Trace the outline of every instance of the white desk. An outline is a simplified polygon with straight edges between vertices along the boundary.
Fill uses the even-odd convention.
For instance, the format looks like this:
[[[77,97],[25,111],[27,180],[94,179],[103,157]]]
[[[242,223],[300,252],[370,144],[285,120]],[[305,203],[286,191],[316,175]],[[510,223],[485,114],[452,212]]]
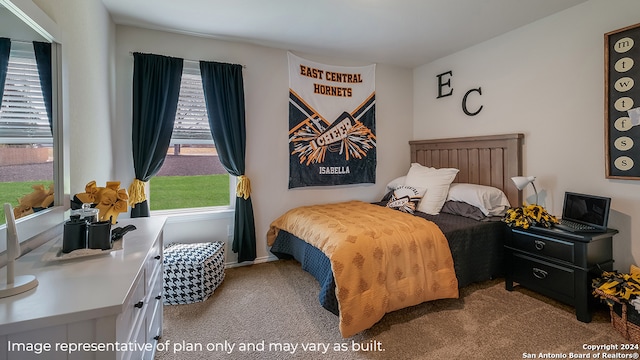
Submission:
[[[164,217],[121,219],[115,227],[123,227],[129,224],[135,225],[137,229],[126,234],[123,240],[123,249],[95,256],[68,260],[43,261],[43,256],[61,243],[62,239],[58,237],[23,256],[15,262],[16,275],[35,275],[39,283],[36,288],[12,297],[0,299],[0,360],[25,359],[152,359],[155,351],[155,345],[162,331],[162,295],[163,279],[162,258]],[[89,351],[63,351],[67,345],[80,343],[90,344]],[[117,351],[100,351],[101,347],[110,347]],[[6,269],[1,269],[0,274],[2,278],[6,277]],[[47,345],[52,348],[46,352]]]

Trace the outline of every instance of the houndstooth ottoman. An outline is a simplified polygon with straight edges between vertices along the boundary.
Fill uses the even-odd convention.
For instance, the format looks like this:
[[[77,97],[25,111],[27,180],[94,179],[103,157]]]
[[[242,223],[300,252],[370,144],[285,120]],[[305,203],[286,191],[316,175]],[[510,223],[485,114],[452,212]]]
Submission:
[[[224,242],[208,242],[206,243],[180,244],[176,243],[167,245],[164,249],[164,290],[163,303],[168,305],[185,304],[203,301],[207,299],[225,278],[224,261]]]

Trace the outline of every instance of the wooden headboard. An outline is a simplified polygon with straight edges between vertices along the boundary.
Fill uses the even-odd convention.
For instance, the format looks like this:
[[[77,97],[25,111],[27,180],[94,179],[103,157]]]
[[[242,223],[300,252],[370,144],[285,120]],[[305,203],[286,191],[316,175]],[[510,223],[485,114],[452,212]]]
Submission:
[[[506,195],[513,207],[520,206],[522,202],[522,192],[517,189],[510,177],[522,175],[522,146],[525,134],[512,134],[439,139],[410,141],[411,161],[426,166],[438,168],[454,167],[460,170],[454,182],[487,185],[501,189]]]

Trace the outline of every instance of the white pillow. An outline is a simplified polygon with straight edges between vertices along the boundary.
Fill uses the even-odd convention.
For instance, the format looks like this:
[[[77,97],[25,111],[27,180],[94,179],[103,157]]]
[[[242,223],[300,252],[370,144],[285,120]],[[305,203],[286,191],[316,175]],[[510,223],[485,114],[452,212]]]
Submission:
[[[508,208],[511,206],[505,194],[499,189],[494,187],[476,184],[460,183],[455,183],[450,186],[447,200],[464,202],[479,208],[485,216],[503,216]]]
[[[404,185],[411,186],[415,188],[426,188],[426,192],[419,204],[417,210],[432,215],[437,215],[440,211],[443,205],[446,200],[450,185],[459,171],[458,169],[452,168],[442,168],[438,169],[431,167],[426,167],[416,163],[412,163],[406,178]]]
[[[392,191],[398,187],[404,185],[406,180],[406,175],[402,176],[401,176],[390,181],[386,186],[386,192]]]

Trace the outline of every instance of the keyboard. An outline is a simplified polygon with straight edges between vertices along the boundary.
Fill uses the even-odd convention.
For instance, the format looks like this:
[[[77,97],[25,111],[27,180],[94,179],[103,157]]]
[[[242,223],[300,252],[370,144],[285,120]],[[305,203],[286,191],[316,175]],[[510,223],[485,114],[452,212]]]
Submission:
[[[606,231],[601,229],[593,226],[583,224],[563,219],[559,219],[559,223],[553,226],[560,229],[569,231],[574,232],[604,232]]]

